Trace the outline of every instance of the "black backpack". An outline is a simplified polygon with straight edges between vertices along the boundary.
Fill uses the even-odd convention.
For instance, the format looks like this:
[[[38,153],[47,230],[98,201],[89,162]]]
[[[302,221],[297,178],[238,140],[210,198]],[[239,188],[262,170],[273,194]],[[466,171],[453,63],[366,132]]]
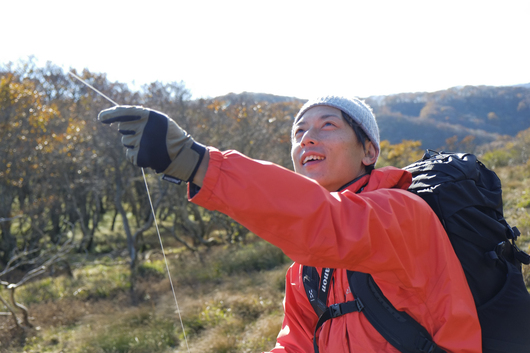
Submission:
[[[483,353],[521,353],[530,352],[530,295],[526,288],[521,271],[521,264],[530,264],[530,257],[518,248],[515,241],[520,234],[516,227],[510,227],[504,218],[500,180],[494,172],[488,169],[472,154],[435,152],[428,150],[421,160],[403,168],[413,174],[413,182],[408,190],[423,198],[438,216],[448,235],[462,266],[475,301],[482,330]],[[348,271],[350,287],[356,300],[326,307],[328,289],[333,269],[323,269],[324,277],[329,277],[327,281],[321,280],[315,268],[304,266],[303,273],[304,285],[308,298],[319,318],[313,340],[315,351],[317,353],[316,332],[325,321],[354,311],[362,312],[383,337],[401,352],[445,352],[435,344],[427,331],[407,314],[396,310],[379,289],[369,274]]]

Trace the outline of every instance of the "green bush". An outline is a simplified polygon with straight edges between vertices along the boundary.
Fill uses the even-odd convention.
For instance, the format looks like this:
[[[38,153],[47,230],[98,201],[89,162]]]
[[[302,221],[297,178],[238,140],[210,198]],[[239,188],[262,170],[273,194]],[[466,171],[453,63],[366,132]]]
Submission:
[[[238,244],[225,247],[213,249],[205,257],[202,261],[190,254],[180,257],[178,262],[174,262],[171,269],[171,274],[180,284],[184,283],[190,285],[212,281],[223,282],[223,276],[240,274],[241,273],[250,273],[272,269],[283,264],[290,262],[289,258],[278,248],[264,241],[259,240],[245,245]]]
[[[521,194],[520,195],[518,202],[516,206],[518,208],[529,208],[530,206],[530,190],[523,190]]]
[[[31,282],[22,287],[16,291],[16,297],[18,301],[27,305],[29,304],[43,302],[56,300],[61,298],[67,294],[69,285],[66,282],[64,278],[56,278],[49,277]]]
[[[93,333],[85,339],[80,352],[85,353],[149,353],[164,352],[171,348],[175,348],[179,344],[178,331],[179,329],[173,320],[157,317],[148,309],[142,309],[131,314],[127,314],[107,325],[102,325],[98,327],[94,327]]]
[[[86,289],[84,294],[89,298],[110,298],[119,293],[129,289],[130,287],[130,276],[127,265],[113,266],[96,265],[94,266],[84,268],[82,272],[79,273],[78,278],[83,279],[86,283],[84,287]]]
[[[138,265],[137,270],[138,274],[143,277],[165,278],[167,275],[166,265],[164,260],[157,260],[153,261],[145,261]]]
[[[230,275],[245,272],[252,272],[272,269],[289,261],[288,257],[286,257],[280,249],[264,241],[260,241],[232,249],[231,251],[227,251],[224,257],[215,262],[215,266],[218,271],[224,274]]]
[[[16,296],[17,300],[26,305],[34,303],[38,303],[59,300],[63,298],[76,297],[81,299],[96,298],[112,298],[117,294],[130,288],[130,280],[127,265],[106,266],[99,264],[84,267],[75,271],[76,273],[76,279],[64,276],[56,277],[47,277],[35,280],[25,285],[16,291]]]
[[[511,164],[515,157],[514,150],[499,149],[485,153],[480,159],[482,163],[484,163],[488,168],[493,169],[507,166]]]

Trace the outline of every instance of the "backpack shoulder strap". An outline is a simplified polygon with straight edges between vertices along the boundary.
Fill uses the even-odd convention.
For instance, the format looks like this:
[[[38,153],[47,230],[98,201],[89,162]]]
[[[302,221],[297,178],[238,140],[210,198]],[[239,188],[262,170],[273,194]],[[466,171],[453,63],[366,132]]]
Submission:
[[[315,267],[304,266],[302,272],[304,286],[307,297],[315,312],[319,318],[314,329],[313,344],[314,352],[319,353],[319,349],[317,341],[317,333],[321,326],[328,320],[356,311],[360,312],[363,308],[361,300],[356,300],[338,304],[327,306],[327,299],[334,269],[326,268],[322,268],[322,277],[321,279]]]
[[[405,312],[399,311],[391,304],[381,291],[370,274],[352,271],[348,271],[348,276],[350,287],[355,298],[361,300],[364,306],[362,311],[372,325],[390,344],[403,353],[441,353],[445,351],[438,347],[426,329],[409,315]]]
[[[322,315],[327,308],[327,298],[332,276],[334,270],[329,268],[322,269],[323,276],[321,280],[316,267],[303,266],[302,275],[304,287],[308,299],[318,317]]]

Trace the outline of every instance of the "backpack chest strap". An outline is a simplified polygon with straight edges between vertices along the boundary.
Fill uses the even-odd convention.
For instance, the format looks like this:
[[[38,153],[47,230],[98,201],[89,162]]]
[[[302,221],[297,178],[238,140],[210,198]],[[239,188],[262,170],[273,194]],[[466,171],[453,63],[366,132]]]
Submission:
[[[326,308],[322,315],[320,316],[315,328],[313,338],[313,344],[315,353],[319,353],[317,341],[317,332],[322,325],[328,320],[350,313],[355,312],[360,312],[365,308],[360,299],[355,300],[349,301],[344,303],[334,304]]]

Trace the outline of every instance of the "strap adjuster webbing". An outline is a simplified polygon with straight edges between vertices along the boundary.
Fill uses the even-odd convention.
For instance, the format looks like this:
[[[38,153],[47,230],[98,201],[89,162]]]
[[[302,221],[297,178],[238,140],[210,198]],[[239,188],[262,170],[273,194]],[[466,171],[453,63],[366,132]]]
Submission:
[[[323,314],[320,316],[315,328],[313,339],[313,344],[315,353],[319,353],[317,341],[317,332],[320,327],[328,320],[353,312],[360,312],[364,309],[364,305],[359,298],[354,300],[343,303],[334,304],[327,307]]]
[[[329,312],[330,318],[335,318],[354,311],[360,312],[363,310],[364,306],[360,300],[361,299],[357,299],[355,300],[343,303],[334,304],[328,307],[327,309]],[[321,317],[325,315],[323,313],[323,315]]]

